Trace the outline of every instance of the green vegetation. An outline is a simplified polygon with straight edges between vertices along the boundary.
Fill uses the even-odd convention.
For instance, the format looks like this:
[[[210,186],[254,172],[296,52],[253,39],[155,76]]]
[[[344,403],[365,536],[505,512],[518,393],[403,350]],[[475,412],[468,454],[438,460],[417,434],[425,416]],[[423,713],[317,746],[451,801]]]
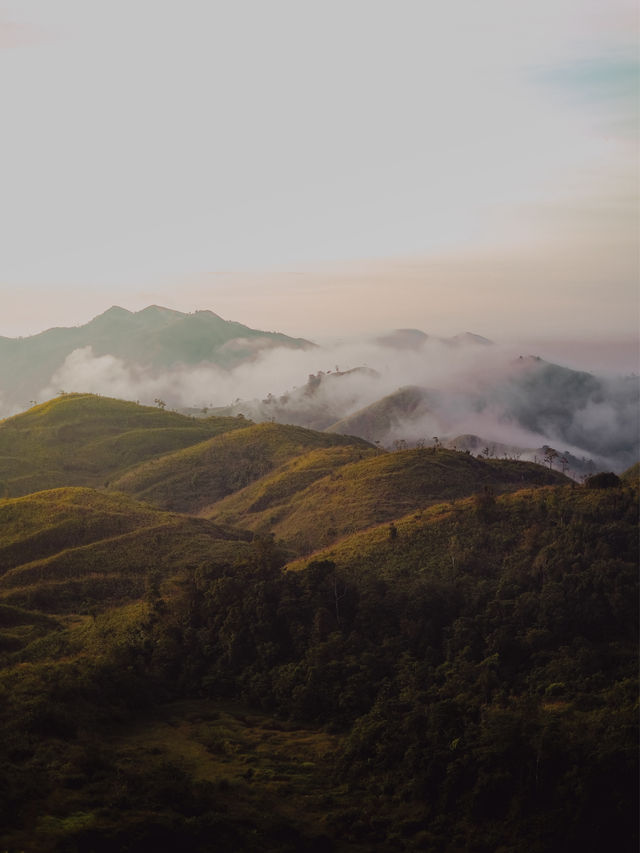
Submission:
[[[95,612],[122,601],[136,599],[144,594],[150,574],[167,577],[184,561],[195,567],[215,554],[227,553],[236,559],[250,535],[198,519],[171,515],[140,504],[123,495],[113,495],[84,488],[67,488],[42,492],[16,499],[0,501],[0,522],[3,532],[0,548],[0,602],[52,613],[73,612],[80,613]]]
[[[640,462],[636,463],[628,469],[621,475],[621,479],[624,481],[637,484],[640,482]]]
[[[397,536],[390,536],[388,525],[354,535],[282,576],[266,563],[229,576],[201,579],[200,642],[216,652],[206,658],[192,647],[189,657],[202,660],[201,684],[216,693],[228,691],[262,708],[349,732],[337,769],[376,815],[380,801],[399,810],[386,818],[385,838],[396,837],[397,849],[419,849],[600,850],[615,841],[616,848],[633,850],[637,780],[637,492],[630,490],[602,491],[554,487],[494,498],[485,494],[452,506],[440,505],[396,522]],[[368,819],[353,837],[374,844],[381,824]],[[411,803],[412,817],[407,826],[399,822],[402,804]]]
[[[262,533],[270,531],[297,553],[307,554],[341,537],[444,500],[452,501],[489,487],[497,493],[519,489],[527,485],[563,484],[569,481],[561,474],[531,463],[502,460],[482,460],[465,453],[428,448],[390,453],[362,452],[317,451],[282,467],[272,474],[222,500],[204,515]]]
[[[263,423],[226,433],[187,449],[142,464],[111,483],[111,489],[125,492],[162,508],[184,512],[197,512],[268,474],[278,465],[318,448],[353,446],[363,449],[371,448],[366,441],[352,437],[320,433],[300,427],[269,423]]]
[[[40,853],[127,850],[334,851],[348,853],[436,850],[444,853],[629,851],[637,849],[638,637],[638,480],[633,470],[614,480],[606,472],[582,487],[543,467],[438,449],[381,453],[360,440],[274,424],[190,420],[170,413],[79,394],[0,423],[0,439],[17,447],[16,472],[31,447],[34,485],[65,474],[66,485],[0,501],[0,850]],[[206,511],[211,520],[165,510]]]
[[[0,421],[0,496],[13,497],[48,488],[70,485],[102,486],[105,481],[144,460],[171,451],[189,446],[221,433],[246,426],[246,422],[235,418],[218,418],[198,419],[114,399],[85,394],[67,394],[45,403],[35,406],[25,413]]]

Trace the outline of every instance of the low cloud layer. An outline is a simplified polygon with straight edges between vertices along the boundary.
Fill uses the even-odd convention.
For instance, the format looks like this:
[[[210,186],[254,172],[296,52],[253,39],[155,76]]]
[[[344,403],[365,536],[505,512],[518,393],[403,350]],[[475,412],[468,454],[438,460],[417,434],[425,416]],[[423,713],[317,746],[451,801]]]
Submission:
[[[89,392],[152,404],[162,399],[169,408],[200,410],[227,407],[230,413],[242,413],[257,420],[273,419],[324,429],[339,421],[338,429],[363,434],[387,447],[400,440],[410,444],[471,434],[508,448],[536,450],[546,444],[577,458],[591,458],[597,466],[621,470],[634,462],[638,455],[638,378],[601,378],[551,365],[508,348],[465,339],[454,343],[428,337],[412,347],[392,346],[371,340],[340,343],[305,351],[276,348],[256,353],[254,358],[229,371],[209,363],[174,367],[160,371],[108,355],[95,355],[90,346],[73,350],[37,397],[42,401],[63,392]]]

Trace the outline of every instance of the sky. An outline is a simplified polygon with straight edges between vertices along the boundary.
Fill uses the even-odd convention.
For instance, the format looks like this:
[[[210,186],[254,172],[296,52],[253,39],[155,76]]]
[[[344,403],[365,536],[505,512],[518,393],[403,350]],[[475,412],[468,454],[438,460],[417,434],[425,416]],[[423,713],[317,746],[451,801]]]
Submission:
[[[639,258],[638,235],[638,5],[627,0],[491,0],[444,3],[433,0],[188,0],[87,2],[83,0],[0,0],[0,336],[28,335],[56,325],[79,325],[116,303],[133,311],[154,303],[184,311],[207,309],[254,327],[317,339],[411,327],[442,335],[469,330],[497,340],[545,340],[561,349],[573,341],[626,360],[637,357]]]

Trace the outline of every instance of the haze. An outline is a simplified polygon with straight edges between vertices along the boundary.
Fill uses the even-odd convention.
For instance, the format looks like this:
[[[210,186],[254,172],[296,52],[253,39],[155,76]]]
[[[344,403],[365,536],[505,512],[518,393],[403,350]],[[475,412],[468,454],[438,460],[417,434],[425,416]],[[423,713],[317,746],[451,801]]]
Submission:
[[[154,302],[184,311],[207,308],[251,326],[319,339],[409,326],[444,335],[469,330],[503,342],[539,341],[612,368],[632,369],[637,359],[638,313],[637,6],[625,0],[542,0],[536,4],[407,2],[147,2],[143,0],[97,4],[24,0],[0,3],[0,88],[3,104],[0,284],[0,335],[27,335],[49,327],[83,322],[115,303],[134,311]]]

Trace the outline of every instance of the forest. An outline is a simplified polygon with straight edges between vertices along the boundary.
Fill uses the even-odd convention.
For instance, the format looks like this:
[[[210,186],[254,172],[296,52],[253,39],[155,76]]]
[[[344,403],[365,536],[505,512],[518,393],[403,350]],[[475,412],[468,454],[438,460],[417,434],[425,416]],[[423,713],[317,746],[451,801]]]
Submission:
[[[65,395],[0,423],[0,848],[7,851],[323,851],[440,851],[452,853],[636,850],[638,839],[638,466],[619,476],[605,471],[577,483],[549,467],[508,459],[490,459],[436,446],[386,452],[358,438],[238,418],[190,417],[90,395]]]

